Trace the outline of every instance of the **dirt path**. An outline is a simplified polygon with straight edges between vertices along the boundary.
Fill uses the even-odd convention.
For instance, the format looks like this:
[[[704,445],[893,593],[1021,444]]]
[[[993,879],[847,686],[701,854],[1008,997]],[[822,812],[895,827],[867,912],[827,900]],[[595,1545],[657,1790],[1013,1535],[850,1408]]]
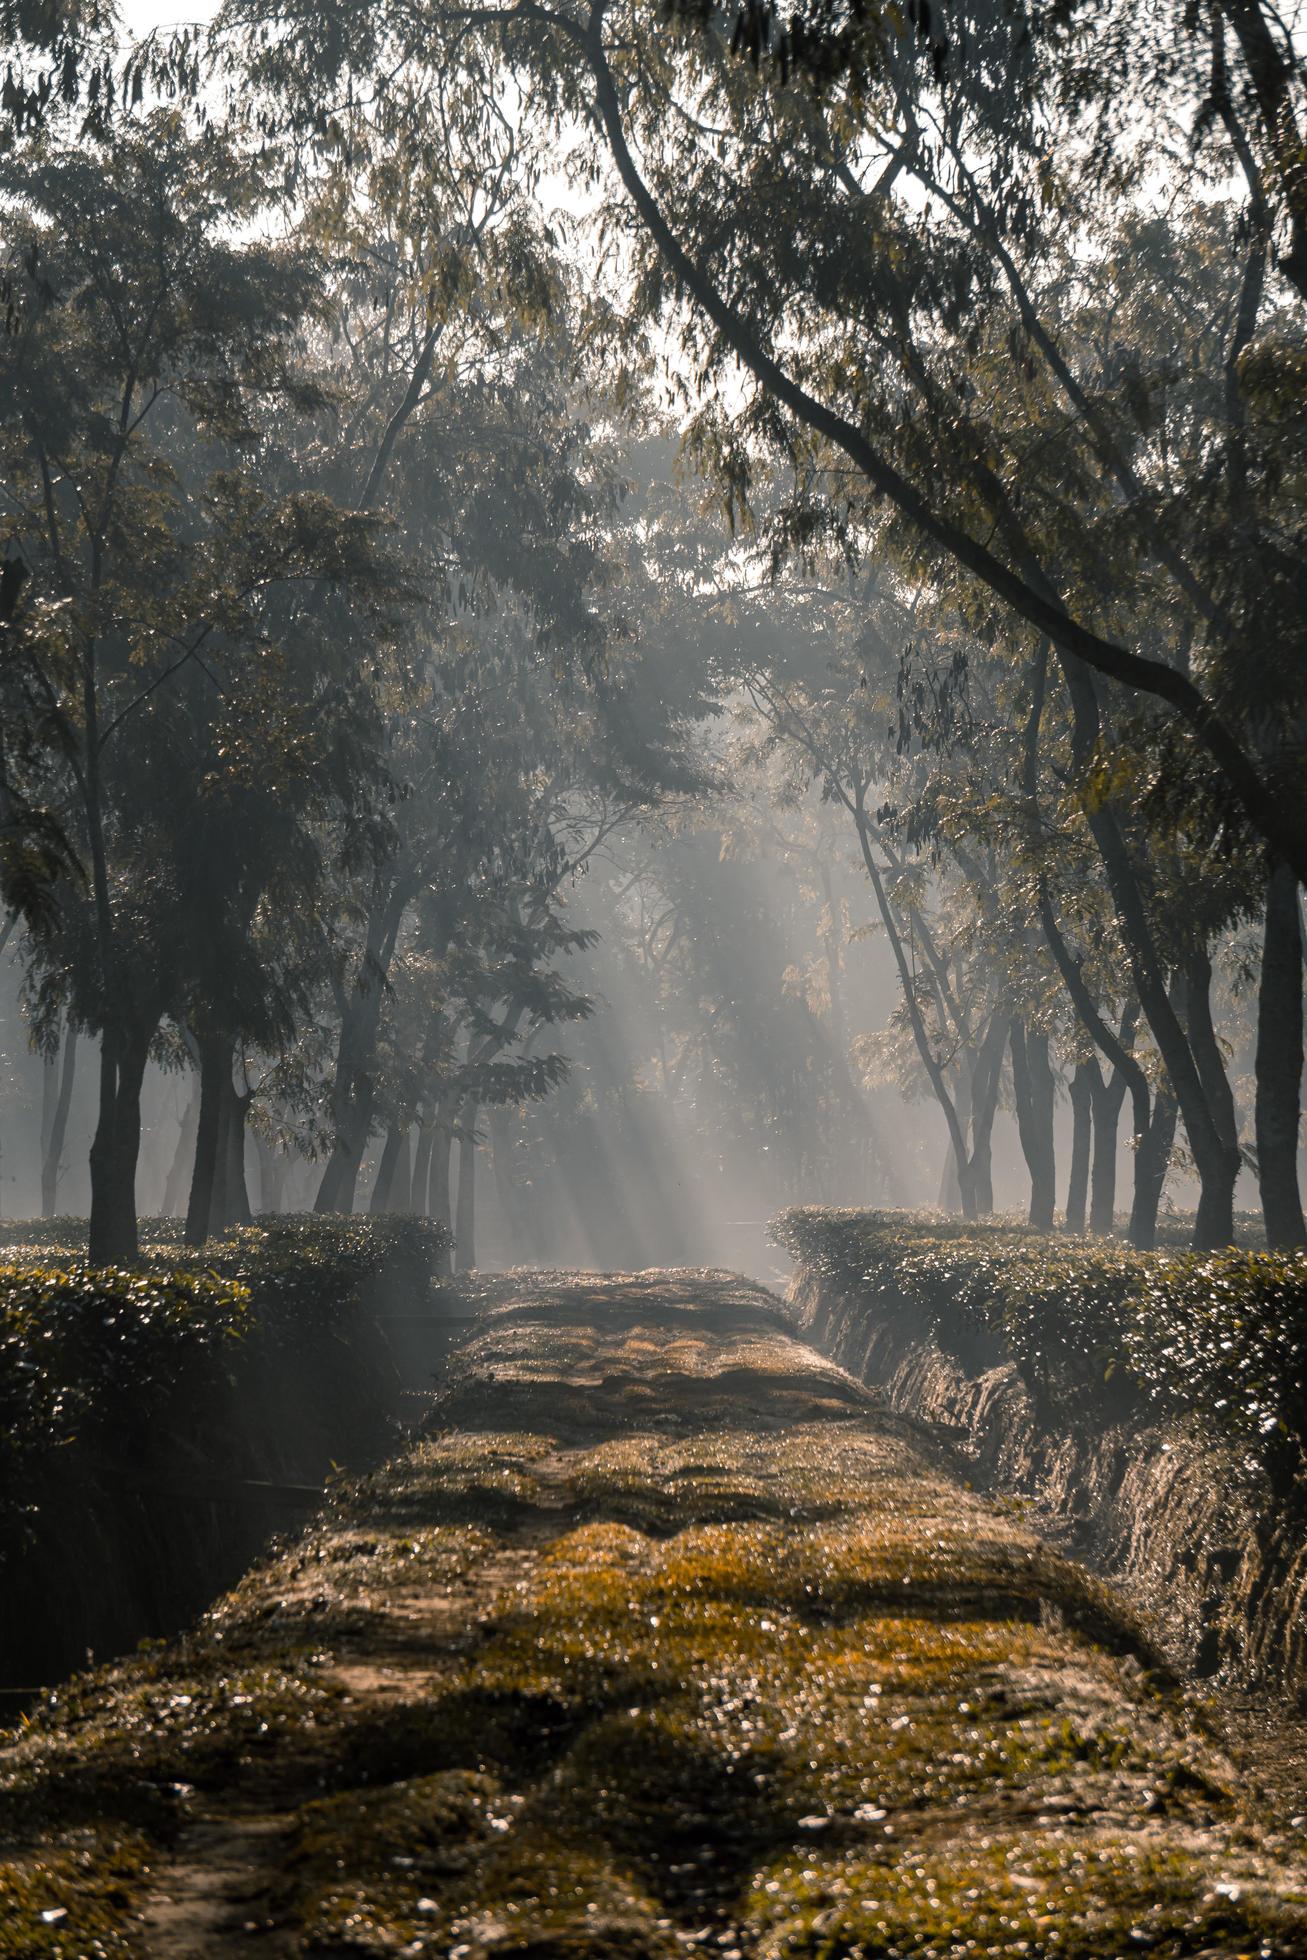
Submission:
[[[479,1290],[485,1315],[421,1439],[252,1572],[187,1638],[73,1682],[0,1752],[0,1958],[94,1960],[401,1954],[458,1960],[652,1960],[701,1950],[725,1960],[855,1960],[855,1956],[1261,1956],[1307,1956],[1307,1867],[1301,1835],[1246,1812],[1229,1762],[1160,1679],[1146,1641],[1111,1594],[952,1478],[923,1432],[876,1409],[855,1381],[789,1336],[768,1295],[727,1275],[662,1273],[613,1279],[539,1274]]]

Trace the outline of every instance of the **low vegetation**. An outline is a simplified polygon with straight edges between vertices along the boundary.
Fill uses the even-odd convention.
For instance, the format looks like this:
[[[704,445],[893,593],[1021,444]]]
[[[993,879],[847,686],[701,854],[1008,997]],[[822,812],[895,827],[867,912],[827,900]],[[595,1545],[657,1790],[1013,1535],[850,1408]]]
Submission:
[[[1193,1419],[1219,1438],[1242,1445],[1249,1465],[1264,1470],[1281,1496],[1303,1482],[1307,1466],[1307,1255],[1232,1248],[1203,1255],[1167,1249],[1145,1253],[1110,1241],[1047,1237],[1004,1222],[977,1224],[917,1214],[800,1208],[784,1213],[773,1228],[775,1238],[807,1269],[844,1291],[858,1291],[887,1314],[906,1315],[959,1359],[1011,1360],[1046,1415],[1076,1420],[1091,1408],[1104,1417],[1145,1410]]]
[[[6,1677],[45,1679],[83,1654],[169,1623],[166,1598],[171,1587],[186,1611],[201,1605],[234,1557],[253,1557],[272,1519],[252,1518],[224,1557],[211,1500],[242,1479],[288,1478],[319,1483],[334,1459],[356,1463],[383,1451],[394,1435],[399,1382],[379,1313],[424,1310],[443,1234],[422,1221],[342,1219],[269,1221],[191,1251],[168,1221],[149,1233],[138,1270],[91,1269],[84,1258],[84,1229],[58,1220],[0,1248],[0,1641]]]

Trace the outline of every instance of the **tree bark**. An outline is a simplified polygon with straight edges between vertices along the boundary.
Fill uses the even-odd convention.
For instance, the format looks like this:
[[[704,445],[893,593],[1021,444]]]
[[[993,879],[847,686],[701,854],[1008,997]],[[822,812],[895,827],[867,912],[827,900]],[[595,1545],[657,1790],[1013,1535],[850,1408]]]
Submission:
[[[1019,1137],[1031,1181],[1029,1223],[1036,1231],[1052,1231],[1056,1201],[1056,1173],[1053,1130],[1053,1105],[1054,1085],[1046,1035],[1029,1031],[1021,1021],[1014,1019],[1009,1032]]]
[[[407,1126],[396,1119],[388,1129],[369,1203],[369,1210],[372,1215],[386,1214],[394,1209],[392,1201],[397,1182],[397,1174],[402,1168],[404,1186],[408,1183],[407,1143],[408,1139]]]
[[[58,1190],[75,1074],[78,1037],[76,1027],[69,1021],[65,1031],[57,1093],[50,1111],[48,1129],[43,1125],[43,1152],[41,1174],[41,1195],[42,1217],[56,1216],[58,1203]],[[47,1066],[53,1070],[53,1062]]]
[[[259,1172],[259,1214],[270,1216],[279,1214],[283,1210],[286,1172],[286,1158],[266,1140],[257,1128],[253,1134]]]
[[[1152,1250],[1156,1244],[1157,1217],[1174,1142],[1178,1110],[1176,1100],[1166,1087],[1160,1087],[1154,1097],[1151,1115],[1141,1140],[1137,1143],[1133,1200],[1129,1236],[1131,1245],[1142,1250]]]
[[[450,1126],[438,1121],[432,1128],[427,1209],[428,1216],[448,1234],[451,1228],[450,1203],[450,1176],[452,1137]],[[438,1256],[436,1270],[439,1275],[447,1275],[453,1270],[448,1245]]]
[[[169,1217],[177,1216],[182,1208],[182,1198],[187,1178],[193,1167],[200,1100],[198,1082],[194,1082],[182,1117],[172,1162],[167,1176],[162,1202],[162,1215]]]
[[[226,1118],[223,1126],[224,1174],[222,1185],[222,1209],[219,1225],[221,1231],[252,1223],[253,1215],[249,1200],[245,1169],[246,1124],[252,1095],[238,1092],[232,1078],[229,1058],[225,1081]]]
[[[972,1196],[976,1217],[987,1217],[993,1213],[992,1132],[997,1108],[1003,1056],[1008,1034],[1007,1022],[996,1012],[991,1017],[976,1057],[969,1084]]]
[[[463,1273],[475,1271],[477,1267],[475,1232],[476,1218],[475,1198],[476,1154],[475,1125],[477,1113],[475,1106],[465,1115],[459,1141],[459,1168],[455,1230],[455,1250],[458,1272]]]
[[[1091,1066],[1089,1077],[1093,1125],[1092,1179],[1089,1223],[1091,1232],[1104,1236],[1110,1235],[1115,1227],[1118,1133],[1120,1116],[1127,1088],[1126,1075],[1117,1068],[1106,1078],[1096,1060]]]
[[[435,1131],[434,1119],[427,1119],[420,1124],[413,1155],[409,1210],[420,1218],[429,1216],[431,1165]]]
[[[223,1072],[230,1069],[230,1051],[222,1036],[210,1034],[199,1039],[200,1069],[199,1106],[196,1133],[195,1155],[185,1228],[185,1243],[199,1247],[214,1233],[216,1186],[223,1166],[222,1133],[224,1119]]]
[[[352,1212],[358,1175],[372,1127],[376,1090],[376,1052],[383,1000],[399,931],[413,888],[411,878],[396,876],[388,890],[379,892],[369,914],[364,948],[357,975],[342,1012],[332,1099],[336,1139],[323,1174],[314,1208],[316,1212]]]
[[[1303,167],[1304,141],[1297,117],[1296,86],[1300,71],[1291,51],[1283,48],[1274,11],[1261,0],[1221,0],[1220,10],[1233,29],[1259,115],[1263,139],[1289,228],[1289,250],[1278,259],[1279,270],[1294,286],[1301,299],[1307,300],[1307,188]]]
[[[138,1023],[115,1041],[107,1032],[102,1036],[99,1115],[90,1154],[91,1190],[88,1259],[91,1265],[132,1266],[140,1256],[136,1207],[136,1175],[140,1141],[140,1095],[154,1027]]]
[[[1210,1022],[1210,961],[1201,947],[1186,962],[1182,988],[1169,988],[1127,839],[1110,801],[1087,797],[1083,805],[1087,825],[1099,851],[1130,964],[1132,983],[1166,1069],[1170,1092],[1177,1102],[1201,1182],[1193,1243],[1201,1250],[1228,1243],[1232,1234],[1233,1189],[1240,1163],[1230,1086]],[[1076,659],[1061,660],[1073,712],[1073,753],[1078,768],[1084,768],[1096,750],[1102,730],[1099,706],[1092,676]]]
[[[1082,1061],[1076,1064],[1069,1087],[1069,1095],[1072,1112],[1072,1143],[1065,1213],[1066,1230],[1082,1234],[1086,1226],[1093,1127],[1093,1075],[1099,1072],[1094,1064]],[[1111,1140],[1115,1149],[1115,1132]]]
[[[1196,1250],[1216,1249],[1233,1243],[1233,1200],[1241,1161],[1234,1102],[1211,1016],[1210,994],[1212,967],[1206,949],[1198,949],[1186,963],[1183,994],[1185,1026],[1206,1105],[1206,1119],[1195,1133],[1183,1102],[1181,1111],[1201,1185],[1192,1241]]]
[[[1255,1119],[1260,1197],[1268,1246],[1276,1249],[1303,1246],[1307,1238],[1298,1174],[1298,1154],[1303,1063],[1303,949],[1297,880],[1291,867],[1281,861],[1272,866],[1267,883],[1262,963],[1258,998]]]

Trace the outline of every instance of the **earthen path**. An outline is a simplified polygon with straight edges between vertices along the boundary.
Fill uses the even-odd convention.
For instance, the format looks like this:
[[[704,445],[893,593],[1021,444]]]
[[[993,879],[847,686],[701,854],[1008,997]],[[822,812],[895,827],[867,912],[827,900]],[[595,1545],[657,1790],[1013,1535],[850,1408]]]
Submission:
[[[485,1313],[423,1435],[381,1472],[338,1492],[324,1517],[253,1571],[188,1637],[71,1683],[0,1751],[0,1955],[85,1960],[397,1954],[479,1960],[650,1960],[699,1952],[728,1960],[855,1960],[855,1956],[1282,1956],[1307,1956],[1307,1872],[1301,1836],[1246,1811],[1229,1765],[1155,1669],[1147,1641],[1105,1590],[956,1480],[925,1433],[884,1414],[852,1379],[792,1337],[772,1296],[725,1274],[659,1272],[631,1277],[525,1276],[484,1292]]]

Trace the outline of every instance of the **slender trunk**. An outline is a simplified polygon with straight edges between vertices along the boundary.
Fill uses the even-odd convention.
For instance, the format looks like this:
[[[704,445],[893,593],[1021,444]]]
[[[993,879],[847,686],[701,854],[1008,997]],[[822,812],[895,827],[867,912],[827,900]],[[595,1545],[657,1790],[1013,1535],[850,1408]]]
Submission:
[[[429,1216],[429,1193],[432,1155],[435,1132],[434,1122],[428,1119],[419,1126],[417,1138],[413,1151],[413,1165],[411,1181],[409,1208],[414,1215],[424,1217]]]
[[[958,1175],[957,1154],[951,1139],[945,1145],[943,1163],[941,1169],[937,1201],[939,1209],[948,1213],[955,1213],[961,1209],[961,1193]]]
[[[1076,1064],[1069,1088],[1072,1117],[1072,1144],[1065,1213],[1066,1230],[1083,1234],[1086,1225],[1093,1126],[1093,1082],[1096,1075],[1102,1080],[1096,1065],[1082,1061]],[[1115,1151],[1115,1131],[1112,1132],[1112,1146]]]
[[[226,1116],[223,1128],[224,1171],[220,1228],[225,1231],[232,1227],[251,1224],[253,1216],[249,1201],[245,1170],[246,1125],[251,1096],[237,1091],[232,1081],[229,1060],[226,1072],[225,1090]]]
[[[350,1132],[335,1147],[327,1170],[332,1173],[330,1182],[326,1175],[315,1203],[315,1211],[351,1214],[354,1210],[357,1183],[371,1130],[373,1086],[369,1081],[361,1090],[352,1110]]]
[[[58,1207],[58,1191],[75,1075],[78,1037],[76,1028],[70,1021],[65,1030],[57,1097],[50,1113],[49,1128],[44,1140],[41,1176],[42,1216],[47,1217],[56,1215]]]
[[[884,879],[872,847],[872,830],[859,793],[851,808],[857,830],[862,858],[873,888],[882,922],[894,956],[905,1006],[918,1054],[948,1127],[950,1141],[955,1154],[963,1215],[970,1220],[976,1217],[976,1197],[965,1133],[945,1078],[944,1066],[933,1048],[917,995],[916,985],[904,949],[902,935],[885,890]]]
[[[232,1116],[230,1089],[230,1052],[225,1041],[222,1045],[222,1065],[218,1080],[218,1136],[206,1238],[217,1238],[224,1232],[229,1221],[230,1207],[230,1131]]]
[[[991,1018],[971,1072],[969,1086],[972,1191],[977,1217],[990,1216],[993,1210],[992,1152],[992,1132],[997,1108],[1003,1056],[1007,1038],[1007,1023],[1000,1014],[993,1014]]]
[[[106,1027],[100,1036],[97,1122],[89,1153],[91,1192],[90,1219],[88,1227],[89,1255],[94,1264],[105,1263],[96,1253],[112,1237],[108,1196],[109,1167],[112,1154],[117,1105],[118,1067],[115,1040]]]
[[[428,1216],[448,1233],[451,1226],[450,1205],[451,1129],[446,1123],[439,1122],[433,1126],[428,1193]],[[447,1247],[438,1257],[437,1272],[445,1276],[453,1270]]]
[[[1178,1109],[1176,1100],[1166,1087],[1160,1087],[1155,1095],[1150,1119],[1136,1150],[1134,1195],[1129,1235],[1131,1245],[1141,1251],[1155,1248],[1157,1217],[1175,1137]]]
[[[107,1033],[102,1038],[99,1117],[90,1155],[91,1187],[88,1258],[92,1265],[132,1265],[139,1255],[135,1184],[140,1141],[140,1095],[153,1029],[139,1023],[115,1042]]]
[[[1046,1036],[1028,1031],[1022,1022],[1014,1019],[1009,1030],[1014,1094],[1021,1147],[1031,1179],[1029,1222],[1036,1230],[1050,1231],[1054,1223],[1056,1196],[1055,1165],[1052,1131],[1053,1103],[1053,1081]]]
[[[1205,949],[1200,949],[1187,960],[1184,979],[1185,1024],[1210,1118],[1195,1135],[1186,1120],[1186,1131],[1201,1183],[1194,1229],[1194,1249],[1211,1250],[1233,1243],[1233,1215],[1234,1193],[1241,1161],[1234,1101],[1212,1021],[1210,999],[1212,967]]]
[[[194,1163],[200,1097],[198,1083],[194,1083],[181,1119],[178,1138],[165,1186],[162,1202],[162,1215],[170,1217],[177,1216],[181,1210],[186,1178]]]
[[[1211,1025],[1208,990],[1211,969],[1204,950],[1194,954],[1186,964],[1183,991],[1188,1011],[1178,1011],[1179,992],[1168,987],[1143,893],[1125,834],[1109,801],[1086,796],[1083,807],[1088,827],[1099,851],[1129,960],[1134,988],[1165,1067],[1171,1093],[1177,1101],[1201,1184],[1194,1243],[1201,1248],[1227,1243],[1232,1232],[1233,1188],[1240,1164],[1229,1083]],[[1093,676],[1076,659],[1063,656],[1062,667],[1073,709],[1073,753],[1078,767],[1087,767],[1099,743],[1101,723]]]
[[[358,1175],[372,1127],[376,1093],[377,1045],[383,1002],[398,934],[414,886],[409,877],[397,877],[384,896],[378,895],[369,915],[364,951],[356,978],[342,1013],[332,1098],[335,1140],[313,1208],[318,1212],[352,1212]]]
[[[938,1202],[941,1210],[953,1213],[963,1210],[962,1192],[958,1153],[950,1137],[942,1169]],[[956,1072],[953,1092],[960,1130],[966,1135],[971,1125],[971,1075],[966,1069]]]
[[[57,1044],[54,1053],[42,1052],[42,1084],[40,1146],[42,1165],[48,1160],[49,1144],[58,1091],[59,1059],[60,1048]]]
[[[254,1142],[259,1172],[259,1209],[261,1215],[269,1216],[278,1214],[283,1210],[286,1173],[286,1160],[283,1154],[267,1141],[257,1128],[254,1132]]]
[[[388,1129],[369,1203],[369,1212],[374,1215],[384,1214],[392,1209],[392,1196],[396,1181],[396,1172],[400,1162],[401,1145],[407,1143],[407,1126],[396,1120]]]
[[[214,1231],[216,1189],[222,1164],[222,1133],[224,1118],[223,1074],[230,1066],[229,1050],[222,1036],[206,1035],[199,1040],[200,1066],[199,1108],[196,1131],[195,1155],[185,1229],[185,1240],[188,1245],[201,1246]]]
[[[455,1231],[457,1268],[460,1273],[476,1271],[477,1265],[475,1234],[475,1195],[476,1155],[475,1124],[477,1111],[474,1106],[464,1118],[464,1125],[459,1141],[459,1169]]]
[[[1115,1225],[1116,1132],[1121,1104],[1127,1091],[1131,1095],[1134,1141],[1137,1151],[1148,1131],[1152,1095],[1146,1076],[1132,1052],[1138,1013],[1137,999],[1127,1001],[1118,1035],[1106,1023],[1084,977],[1082,967],[1061,933],[1046,884],[1041,879],[1038,895],[1039,914],[1045,939],[1083,1029],[1114,1068],[1109,1091],[1096,1058],[1090,1075],[1094,1104],[1094,1154],[1091,1229],[1098,1233],[1109,1234]],[[1136,1158],[1136,1198],[1138,1163]]]
[[[1042,1033],[1027,1033],[1026,1049],[1032,1109],[1036,1122],[1037,1163],[1032,1167],[1031,1225],[1044,1233],[1053,1230],[1056,1208],[1056,1164],[1054,1118],[1055,1104],[1055,1080],[1049,1056],[1048,1035]]]
[[[1093,1143],[1091,1197],[1089,1222],[1091,1233],[1106,1236],[1114,1231],[1115,1217],[1118,1138],[1119,1122],[1127,1087],[1125,1075],[1119,1068],[1106,1079],[1096,1061],[1091,1065],[1089,1077],[1092,1112]]]
[[[1258,1001],[1256,1060],[1256,1132],[1259,1186],[1267,1244],[1274,1249],[1307,1244],[1307,1235],[1298,1177],[1298,1158],[1303,1060],[1303,947],[1296,876],[1282,860],[1272,867],[1267,885],[1262,965]]]

